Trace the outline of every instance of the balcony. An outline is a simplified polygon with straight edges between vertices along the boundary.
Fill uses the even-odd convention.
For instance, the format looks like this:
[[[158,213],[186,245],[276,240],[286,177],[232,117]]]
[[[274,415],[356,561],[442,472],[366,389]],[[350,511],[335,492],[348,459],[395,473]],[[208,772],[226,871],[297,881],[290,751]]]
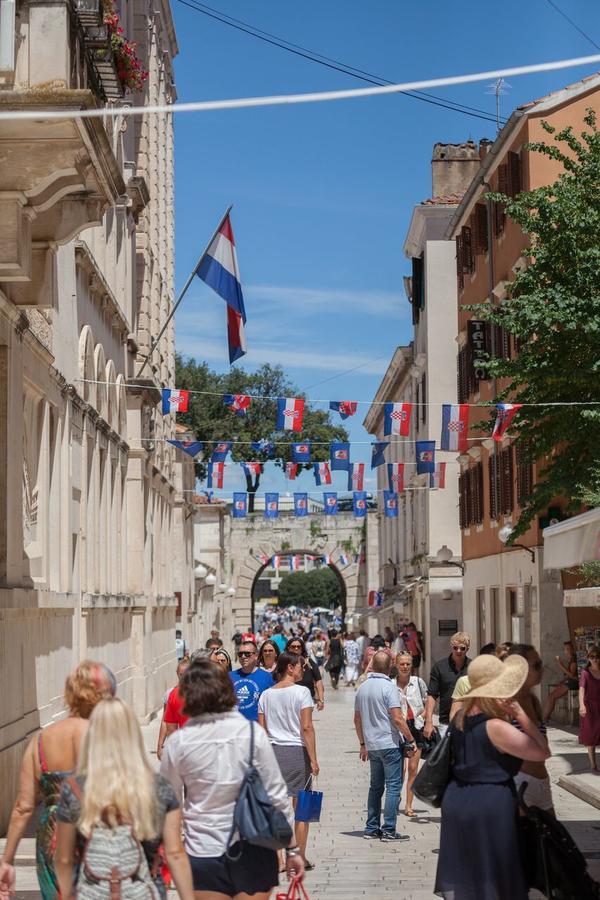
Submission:
[[[107,128],[102,119],[37,119],[0,122],[0,142],[3,164],[0,168],[0,289],[17,305],[52,306],[56,298],[55,247],[71,240],[86,228],[100,223],[105,210],[125,194],[125,185],[115,151],[111,127]],[[15,39],[16,56],[14,73],[0,84],[0,110],[76,110],[103,106],[107,100],[116,100],[123,96],[112,60],[109,38],[100,19],[100,0],[22,0]]]

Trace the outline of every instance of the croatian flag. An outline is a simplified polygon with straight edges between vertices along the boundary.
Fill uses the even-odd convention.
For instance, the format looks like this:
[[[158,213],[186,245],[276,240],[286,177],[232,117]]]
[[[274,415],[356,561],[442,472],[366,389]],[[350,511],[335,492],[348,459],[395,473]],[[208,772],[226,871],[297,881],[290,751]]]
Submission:
[[[371,590],[368,595],[368,606],[378,608],[383,605],[383,594],[381,591]]]
[[[311,447],[310,442],[306,442],[302,443],[292,443],[291,448],[291,453],[293,462],[298,463],[310,463],[311,459]]]
[[[515,415],[522,406],[522,404],[501,403],[496,405],[497,411],[497,417],[492,434],[492,438],[497,441],[501,441],[508,429]]]
[[[433,474],[435,471],[435,441],[416,441],[416,454],[417,474]]]
[[[208,488],[223,488],[224,466],[224,462],[209,462],[208,467],[207,484]]]
[[[194,457],[202,450],[204,446],[203,442],[197,441],[190,441],[168,440],[167,442],[179,449]]]
[[[324,511],[325,515],[337,515],[338,507],[337,492],[326,492],[323,494],[324,506]]]
[[[261,474],[263,469],[262,463],[254,461],[250,462],[245,462],[240,464],[242,468],[245,476],[249,478],[254,478]]]
[[[294,512],[296,517],[304,517],[308,515],[308,497],[307,493],[294,493]]]
[[[340,563],[342,566],[346,566],[349,564],[349,560],[347,556],[347,555],[343,554],[340,554]]]
[[[399,435],[405,437],[409,435],[412,404],[399,402],[395,403],[384,403],[384,436]]]
[[[341,419],[343,420],[356,414],[358,405],[358,403],[354,401],[331,401],[329,405],[330,410],[339,412]]]
[[[210,462],[225,462],[232,445],[232,441],[227,441],[223,442],[218,442],[214,444]]]
[[[469,406],[465,404],[451,405],[453,404],[442,404],[442,427],[440,449],[448,451],[457,451],[463,454],[468,448]]]
[[[350,465],[348,473],[348,490],[362,491],[364,482],[364,473],[365,463],[354,463]]]
[[[256,452],[264,453],[268,458],[273,458],[275,454],[275,444],[267,439],[259,439],[261,440],[251,442],[251,448]]]
[[[234,518],[242,518],[246,517],[247,511],[247,494],[243,492],[234,492],[233,497],[233,504],[232,506]]]
[[[246,344],[244,330],[246,317],[233,233],[229,216],[228,214],[194,273],[217,293],[227,303],[227,323],[230,364],[246,353]]]
[[[371,469],[377,468],[385,463],[385,458],[384,453],[390,442],[375,442],[372,446]]]
[[[299,555],[294,555],[289,558],[289,568],[291,572],[296,572],[301,570],[301,560]]]
[[[348,470],[350,465],[350,444],[347,442],[332,441],[330,445],[330,452],[331,470]]]
[[[298,432],[302,430],[303,413],[305,401],[301,398],[279,398],[277,401],[277,417],[276,430],[280,431],[287,430]]]
[[[264,517],[268,519],[276,518],[278,517],[279,493],[274,492],[272,493],[265,493],[265,500]]]
[[[399,493],[404,490],[404,463],[389,463],[387,466],[389,487],[390,491]]]
[[[293,462],[286,462],[285,472],[285,476],[287,480],[295,480],[297,476],[298,468],[298,464]]]
[[[271,565],[274,570],[278,571],[280,567],[280,557],[276,555],[271,558]]]
[[[224,394],[223,399],[224,405],[230,410],[234,412],[239,416],[244,417],[246,416],[251,402],[251,396],[239,394]]]
[[[174,414],[178,412],[187,412],[189,403],[189,391],[183,390],[162,389],[162,415]]]
[[[317,486],[324,484],[327,485],[332,483],[330,468],[328,462],[320,462],[314,463],[313,467],[315,479]]]
[[[323,564],[326,565],[330,565],[331,561],[331,558],[329,554],[324,554],[321,558]]]
[[[434,473],[430,474],[430,482],[429,484],[430,488],[439,489],[445,489],[446,462],[442,462],[436,464]]]
[[[367,506],[367,502],[366,493],[363,491],[355,491],[353,494],[353,509],[354,517],[359,518],[363,518],[366,516]],[[359,561],[355,558],[355,562]]]
[[[386,517],[398,517],[398,496],[396,492],[392,491],[383,491],[384,501],[384,511]]]

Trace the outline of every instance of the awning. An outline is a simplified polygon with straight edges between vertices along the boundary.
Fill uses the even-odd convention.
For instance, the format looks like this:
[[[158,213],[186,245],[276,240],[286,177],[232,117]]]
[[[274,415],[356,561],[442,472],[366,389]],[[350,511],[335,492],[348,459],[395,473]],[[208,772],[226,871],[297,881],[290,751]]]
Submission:
[[[544,569],[560,569],[579,565],[584,562],[600,559],[600,507],[554,525],[548,527],[543,530],[544,548]]]

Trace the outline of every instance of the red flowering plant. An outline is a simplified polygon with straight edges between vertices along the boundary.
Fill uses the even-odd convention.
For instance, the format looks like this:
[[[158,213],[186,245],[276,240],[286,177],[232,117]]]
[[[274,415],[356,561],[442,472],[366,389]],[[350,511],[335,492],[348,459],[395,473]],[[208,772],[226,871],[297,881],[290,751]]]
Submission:
[[[124,34],[124,30],[120,23],[120,19],[113,0],[102,0],[104,12],[103,20],[108,29],[110,44],[116,63],[118,77],[123,88],[133,91],[141,90],[149,74],[142,66],[136,52],[136,43],[127,40]]]

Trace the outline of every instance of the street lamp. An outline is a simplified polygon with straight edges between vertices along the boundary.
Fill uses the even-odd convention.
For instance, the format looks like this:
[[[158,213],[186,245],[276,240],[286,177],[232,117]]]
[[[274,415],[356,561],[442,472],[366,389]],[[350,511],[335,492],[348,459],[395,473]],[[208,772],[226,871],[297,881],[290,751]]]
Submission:
[[[226,583],[222,582],[219,585],[219,590],[223,592],[227,591],[227,587]]]
[[[461,572],[464,576],[464,564],[453,560],[454,553],[445,543],[437,552],[435,558],[437,565],[442,566],[454,566],[460,569]]]
[[[205,583],[210,586],[214,586],[216,583],[216,579],[217,581],[215,574],[211,573],[209,573],[205,579]]]
[[[208,574],[208,569],[200,563],[194,570],[194,574],[195,578],[197,578],[201,580],[205,579]]]
[[[520,543],[512,543],[510,547],[506,547],[507,543],[510,539],[514,530],[511,525],[504,525],[498,532],[498,537],[500,541],[505,547],[506,549],[517,548],[525,550],[530,554],[532,562],[535,562],[535,552],[532,548]]]
[[[228,596],[232,597],[235,595],[236,591],[234,587],[229,587],[226,592]]]

